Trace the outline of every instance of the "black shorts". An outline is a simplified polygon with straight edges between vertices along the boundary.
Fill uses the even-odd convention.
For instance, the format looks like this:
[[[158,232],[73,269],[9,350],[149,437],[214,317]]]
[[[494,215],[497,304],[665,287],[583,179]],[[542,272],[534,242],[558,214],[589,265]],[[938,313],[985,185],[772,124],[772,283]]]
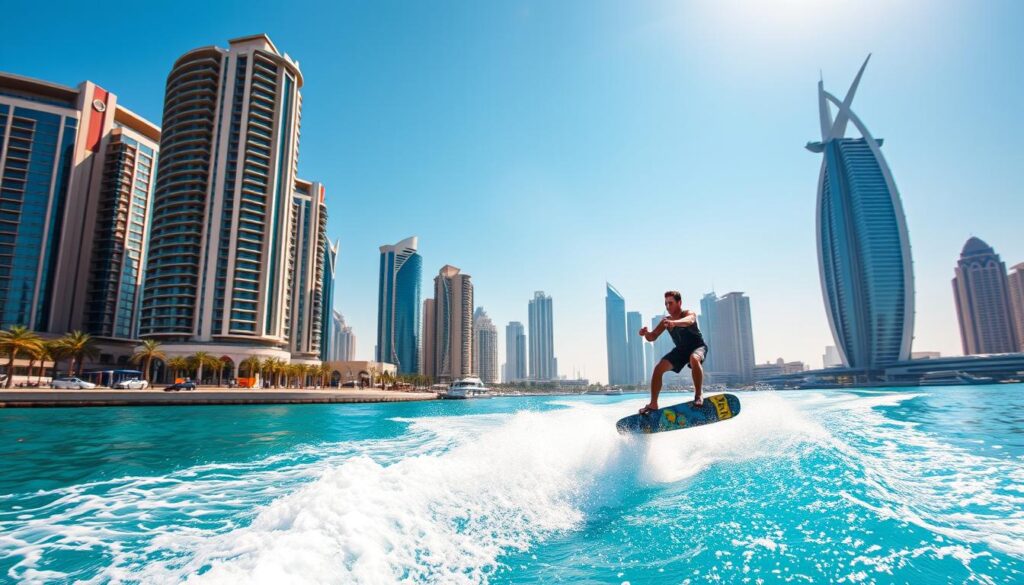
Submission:
[[[679,373],[685,367],[689,365],[690,355],[697,355],[702,364],[705,360],[708,350],[707,345],[702,345],[692,349],[680,347],[676,347],[661,359],[671,362],[673,372]]]

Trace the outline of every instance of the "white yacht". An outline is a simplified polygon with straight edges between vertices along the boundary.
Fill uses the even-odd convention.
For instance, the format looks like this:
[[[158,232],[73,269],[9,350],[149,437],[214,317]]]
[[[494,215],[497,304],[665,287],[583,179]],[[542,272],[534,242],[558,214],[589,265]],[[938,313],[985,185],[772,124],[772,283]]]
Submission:
[[[447,392],[443,397],[447,399],[491,398],[490,389],[485,386],[480,378],[476,377],[468,377],[454,382],[449,387]]]

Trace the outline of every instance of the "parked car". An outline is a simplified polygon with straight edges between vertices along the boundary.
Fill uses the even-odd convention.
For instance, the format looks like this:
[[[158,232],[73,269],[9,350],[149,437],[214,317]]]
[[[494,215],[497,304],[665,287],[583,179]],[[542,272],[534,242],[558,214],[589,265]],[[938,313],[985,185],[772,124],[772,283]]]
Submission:
[[[96,388],[96,384],[88,382],[76,377],[63,377],[52,380],[51,387],[57,389],[92,389]]]
[[[148,388],[149,384],[146,380],[135,378],[122,380],[114,384],[113,388],[118,389],[144,390],[144,389]]]
[[[186,381],[178,383],[173,384],[164,388],[163,391],[193,391],[197,388],[195,382],[187,380]]]

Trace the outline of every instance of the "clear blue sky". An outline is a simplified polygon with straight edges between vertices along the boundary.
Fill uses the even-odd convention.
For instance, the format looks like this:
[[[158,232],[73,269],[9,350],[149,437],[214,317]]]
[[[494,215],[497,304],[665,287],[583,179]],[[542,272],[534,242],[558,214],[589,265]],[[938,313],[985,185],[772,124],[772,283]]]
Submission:
[[[821,158],[802,149],[806,141],[819,139],[815,84],[821,71],[828,89],[842,96],[867,53],[874,53],[853,108],[877,137],[881,137],[907,213],[917,286],[916,349],[958,354],[960,347],[950,282],[959,250],[971,234],[985,239],[1009,265],[1024,261],[1020,95],[1024,94],[1024,4],[1008,0],[987,2],[754,0],[703,2],[361,2],[111,3],[83,8],[80,3],[11,3],[0,21],[0,69],[70,85],[89,79],[118,94],[121,103],[159,123],[166,75],[173,61],[187,50],[262,31],[300,63],[305,77],[300,175],[327,184],[331,237],[342,240],[336,305],[356,329],[361,357],[370,357],[375,340],[378,246],[419,235],[427,290],[439,267],[450,262],[473,276],[478,300],[502,330],[509,320],[526,321],[527,301],[537,289],[554,297],[556,352],[562,371],[605,380],[604,281],[611,281],[647,320],[661,306],[663,290],[677,287],[690,307],[705,291],[745,291],[751,298],[757,361],[798,358],[818,367],[824,345],[832,343],[821,299],[814,239],[815,188]]]

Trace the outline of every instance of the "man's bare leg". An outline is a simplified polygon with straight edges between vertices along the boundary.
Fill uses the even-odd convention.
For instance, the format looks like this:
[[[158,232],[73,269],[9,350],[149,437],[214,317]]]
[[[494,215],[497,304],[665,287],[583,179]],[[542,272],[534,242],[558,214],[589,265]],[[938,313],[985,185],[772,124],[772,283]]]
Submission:
[[[703,403],[702,394],[702,390],[703,370],[701,360],[697,355],[690,355],[690,364],[695,391],[694,402],[694,406],[701,407]]]
[[[651,399],[648,405],[641,409],[640,414],[645,414],[652,411],[658,410],[658,397],[662,388],[662,378],[665,372],[669,371],[672,367],[669,361],[662,359],[656,366],[652,375],[651,386]]]

